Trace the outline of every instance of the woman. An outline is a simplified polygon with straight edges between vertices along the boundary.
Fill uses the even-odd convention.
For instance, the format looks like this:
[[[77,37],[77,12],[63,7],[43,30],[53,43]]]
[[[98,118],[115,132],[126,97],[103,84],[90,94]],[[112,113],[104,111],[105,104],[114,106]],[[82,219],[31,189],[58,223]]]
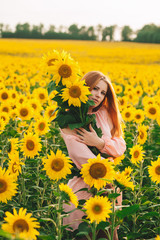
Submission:
[[[61,133],[64,140],[66,144],[68,151],[70,157],[78,169],[81,169],[82,164],[86,163],[89,158],[94,158],[96,157],[87,146],[94,146],[98,148],[101,153],[105,153],[111,156],[116,157],[122,156],[126,148],[125,140],[122,138],[121,119],[115,92],[111,83],[109,79],[105,75],[100,72],[96,71],[91,71],[86,74],[82,79],[83,81],[85,78],[86,85],[89,87],[91,94],[89,98],[94,101],[95,105],[90,107],[88,114],[95,114],[97,127],[101,128],[103,134],[101,138],[97,136],[96,132],[94,130],[90,124],[90,132],[82,128],[73,130],[69,129],[70,128],[61,129]],[[76,194],[79,200],[82,199],[87,199],[92,195],[85,191],[76,192],[83,188],[88,188],[89,186],[84,182],[82,178],[76,176],[68,182],[68,184]],[[64,218],[64,224],[70,224],[73,230],[77,229],[80,222],[85,213],[79,210],[75,210],[66,218]],[[74,209],[74,205],[66,205],[65,208],[66,211],[70,211]],[[122,200],[119,196],[119,203],[120,205]],[[109,159],[113,162],[113,157]]]

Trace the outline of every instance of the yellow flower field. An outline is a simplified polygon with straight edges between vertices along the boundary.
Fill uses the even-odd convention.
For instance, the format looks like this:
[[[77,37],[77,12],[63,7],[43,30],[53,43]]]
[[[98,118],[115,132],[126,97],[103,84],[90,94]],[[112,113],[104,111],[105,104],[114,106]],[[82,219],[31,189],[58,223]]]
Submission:
[[[95,240],[99,230],[103,230],[113,240],[114,230],[118,226],[119,239],[135,240],[140,239],[159,239],[160,233],[160,133],[160,44],[147,44],[128,42],[107,42],[60,40],[38,40],[0,39],[0,239],[15,239],[20,236],[23,240],[42,239],[55,240],[53,239],[63,240],[78,239],[85,236],[90,240],[90,231]],[[88,163],[83,165],[81,172],[73,165],[59,131],[59,127],[63,128],[68,122],[58,110],[62,105],[68,106],[64,109],[66,115],[70,106],[80,108],[82,104],[87,104],[89,90],[84,81],[77,81],[78,76],[82,77],[85,73],[93,70],[100,71],[109,76],[111,80],[118,98],[119,107],[123,120],[122,124],[123,134],[127,147],[123,156],[115,158],[112,164],[107,158],[102,161],[100,153],[95,159],[89,159]],[[71,204],[86,213],[86,218],[79,227],[78,232],[71,233],[62,223],[67,214],[63,210],[63,203]],[[75,175],[81,176],[90,187],[89,193],[94,196],[86,201],[78,200],[76,194],[65,184]],[[117,206],[116,202],[120,196],[120,191],[124,192],[122,206]],[[83,120],[82,110],[79,115]],[[111,187],[106,189],[106,182]],[[73,125],[78,123],[73,121]]]

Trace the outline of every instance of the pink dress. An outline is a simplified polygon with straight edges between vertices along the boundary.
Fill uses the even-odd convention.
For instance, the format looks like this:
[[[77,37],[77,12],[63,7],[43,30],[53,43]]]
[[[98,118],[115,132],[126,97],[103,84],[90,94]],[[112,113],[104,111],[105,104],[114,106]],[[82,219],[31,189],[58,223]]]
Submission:
[[[124,139],[121,137],[112,137],[111,132],[111,130],[113,127],[112,121],[109,115],[105,106],[103,106],[96,112],[95,113],[96,117],[96,121],[97,127],[101,128],[103,134],[102,139],[104,139],[105,143],[104,148],[100,152],[108,154],[114,157],[118,157],[122,155],[126,149],[126,145]],[[81,169],[81,165],[87,163],[88,158],[94,158],[96,157],[88,147],[84,144],[77,141],[75,136],[70,134],[65,134],[61,129],[61,133],[67,147],[69,156],[77,167],[79,169]],[[73,229],[74,230],[78,228],[78,226],[81,222],[82,217],[85,216],[83,212],[79,210],[76,210],[71,213],[69,213],[69,216],[65,218],[63,223],[64,225],[69,224]],[[69,180],[68,185],[72,188],[73,192],[77,192],[79,190],[83,188],[89,188],[89,186],[84,182],[82,178],[79,178],[75,176],[73,179]],[[87,191],[81,191],[77,193],[76,193],[78,200],[83,199],[89,199],[91,196],[91,194],[86,192]],[[67,212],[72,210],[76,207],[71,203],[71,205],[64,205],[64,210]],[[118,200],[121,201],[121,199]]]

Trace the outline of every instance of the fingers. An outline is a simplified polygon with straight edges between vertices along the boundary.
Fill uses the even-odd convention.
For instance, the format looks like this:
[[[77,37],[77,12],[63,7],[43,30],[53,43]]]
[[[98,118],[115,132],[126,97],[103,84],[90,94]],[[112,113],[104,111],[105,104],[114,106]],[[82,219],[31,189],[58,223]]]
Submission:
[[[90,131],[95,132],[95,131],[90,123],[89,127]]]

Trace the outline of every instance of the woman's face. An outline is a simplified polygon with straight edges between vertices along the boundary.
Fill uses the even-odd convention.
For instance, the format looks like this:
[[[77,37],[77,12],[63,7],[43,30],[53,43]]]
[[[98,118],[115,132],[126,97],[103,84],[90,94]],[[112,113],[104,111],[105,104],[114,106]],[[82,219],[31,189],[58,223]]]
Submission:
[[[106,95],[108,87],[107,83],[105,81],[101,80],[96,84],[96,86],[91,90],[91,94],[93,95],[89,96],[89,99],[94,101],[95,105],[92,107],[94,108],[99,106],[104,99]]]

